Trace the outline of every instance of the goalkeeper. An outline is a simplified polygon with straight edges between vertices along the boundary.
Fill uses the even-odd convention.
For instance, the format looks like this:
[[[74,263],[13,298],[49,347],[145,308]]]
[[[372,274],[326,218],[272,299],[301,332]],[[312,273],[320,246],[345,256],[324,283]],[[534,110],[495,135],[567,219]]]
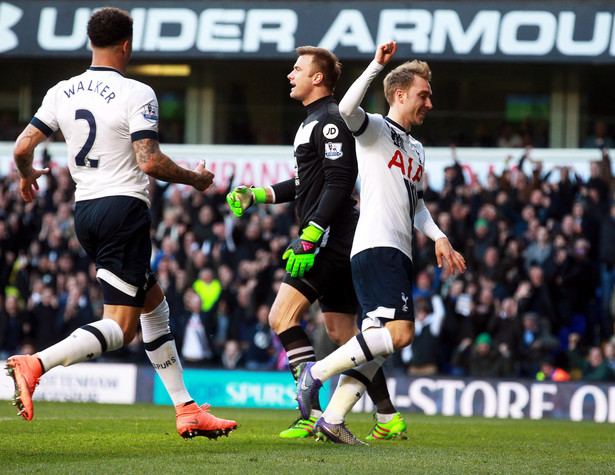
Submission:
[[[283,255],[287,272],[270,311],[270,324],[279,336],[288,356],[290,369],[294,373],[299,363],[316,361],[313,345],[300,324],[302,317],[314,301],[318,300],[323,313],[327,334],[340,346],[359,332],[356,323],[358,305],[352,281],[349,255],[358,218],[356,202],[352,196],[358,173],[355,150],[355,140],[340,115],[333,92],[341,71],[341,66],[335,55],[325,49],[307,46],[297,48],[298,57],[288,77],[291,88],[290,97],[301,102],[306,109],[307,117],[297,131],[294,142],[295,178],[265,187],[238,186],[226,198],[235,216],[241,217],[250,206],[265,203],[274,204],[295,201],[300,228],[299,238],[292,242]],[[406,424],[391,403],[383,374],[381,370],[368,391],[378,411],[376,426],[368,438],[383,434],[397,435],[406,429]],[[307,419],[299,419],[279,435],[282,437],[306,437],[312,435],[313,425],[322,412],[317,403]]]

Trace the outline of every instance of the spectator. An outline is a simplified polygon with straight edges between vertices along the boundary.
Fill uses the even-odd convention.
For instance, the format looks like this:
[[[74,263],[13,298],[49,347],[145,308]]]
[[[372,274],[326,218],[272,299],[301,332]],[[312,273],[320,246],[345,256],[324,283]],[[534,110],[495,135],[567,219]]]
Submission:
[[[58,320],[57,333],[61,338],[65,338],[79,328],[94,321],[93,310],[88,296],[80,285],[76,277],[72,276],[66,279],[65,287],[58,300]]]
[[[612,137],[609,132],[609,128],[607,123],[602,120],[598,120],[594,123],[594,127],[592,133],[585,138],[582,145],[583,148],[608,148],[612,149],[614,147],[615,143]]]
[[[525,275],[522,254],[522,248],[519,240],[514,237],[509,237],[506,242],[504,248],[500,266],[502,274],[502,279],[500,283],[504,288],[507,294],[508,295],[512,295],[516,292],[519,283],[524,279]]]
[[[449,236],[449,240],[452,246],[456,248],[461,248],[465,247],[465,237],[457,236],[454,229],[452,217],[450,212],[442,212],[438,213],[437,218],[438,216],[437,223],[438,225],[443,232]]]
[[[469,206],[461,201],[456,201],[451,204],[450,209],[451,217],[453,222],[451,228],[454,238],[456,242],[465,242],[472,225],[469,216]]]
[[[212,339],[214,354],[219,362],[220,357],[224,350],[225,343],[228,339],[229,331],[229,304],[226,298],[220,298],[216,311],[217,326],[217,330]]]
[[[255,305],[253,295],[253,291],[256,285],[256,279],[252,278],[244,282],[240,283],[237,287],[236,297],[230,307],[229,318],[229,327],[228,337],[235,340],[241,341],[248,327],[252,325],[255,321]]]
[[[472,268],[478,268],[484,259],[485,251],[495,243],[496,236],[495,229],[491,229],[488,221],[484,218],[478,218],[474,225],[474,234],[471,243],[470,251],[471,265]]]
[[[599,258],[600,266],[601,294],[601,326],[604,338],[610,338],[613,334],[613,330],[611,322],[615,317],[611,312],[611,302],[615,285],[615,200],[613,200],[609,208],[609,212],[602,220],[600,224]]]
[[[442,204],[442,209],[447,211],[451,210],[453,203],[457,201],[460,196],[463,187],[465,183],[461,166],[457,160],[455,160],[454,164],[447,166],[444,170],[444,181],[440,195],[440,201]]]
[[[270,310],[270,305],[265,304],[261,304],[256,311],[256,322],[248,328],[246,338],[247,347],[245,351],[245,363],[247,369],[256,370],[270,370],[274,368],[278,358],[274,344],[275,332],[271,329],[268,318]]]
[[[199,208],[197,219],[193,224],[191,228],[195,235],[197,242],[202,245],[207,241],[215,240],[214,226],[216,215],[216,213],[212,205],[204,205]]]
[[[580,186],[579,185],[582,180],[578,174],[570,167],[556,167],[559,171],[559,181],[552,185],[553,186],[551,195],[554,200],[559,206],[559,214],[563,215],[566,211],[571,209],[576,196],[578,195]],[[574,178],[574,180],[572,179],[571,174]]]
[[[541,381],[570,381],[571,378],[569,373],[560,368],[556,366],[554,361],[551,357],[542,362],[540,366],[540,371],[536,375],[536,380]]]
[[[536,265],[532,265],[528,271],[528,280],[525,280],[520,283],[515,293],[518,303],[518,309],[519,313],[533,313],[545,318],[549,324],[549,328],[559,328],[560,324],[560,320],[555,310],[549,287],[545,282],[543,269]]]
[[[495,284],[485,279],[481,279],[481,284],[479,287],[477,295],[475,299],[475,305],[471,316],[473,327],[473,333],[476,335],[487,331],[487,324],[496,313],[496,302],[494,294],[494,290]]]
[[[558,291],[556,299],[559,303],[560,317],[559,323],[552,320],[554,333],[558,330],[560,326],[571,326],[582,333],[589,332],[588,338],[593,339],[593,328],[587,324],[590,313],[590,303],[593,299],[598,283],[598,272],[596,267],[589,258],[590,242],[583,238],[575,240],[572,251],[566,257],[558,268],[554,281]]]
[[[24,310],[17,296],[9,293],[4,299],[4,302],[0,299],[0,303],[4,303],[3,307],[0,307],[0,358],[5,359],[9,356],[20,351],[22,346],[25,342],[30,340],[33,335],[32,321],[29,312]]]
[[[415,271],[418,273],[425,271],[429,268],[433,268],[435,263],[434,252],[434,243],[422,233],[414,233],[413,248],[412,247],[413,264]]]
[[[408,367],[408,373],[412,375],[432,375],[437,374],[438,370],[439,354],[438,339],[441,327],[444,317],[444,312],[434,313],[431,305],[430,298],[421,296],[416,298],[414,302],[415,308],[415,336],[411,345],[401,350],[402,358],[406,363]]]
[[[224,221],[218,221],[213,223],[212,229],[213,233],[212,237],[204,241],[201,247],[201,252],[209,258],[209,261],[217,267],[223,265],[233,265],[235,258],[235,254],[236,248]]]
[[[167,236],[176,243],[179,243],[179,238],[181,231],[180,214],[175,208],[167,207],[163,213],[163,220],[158,224],[154,238],[155,241],[159,246],[165,236]]]
[[[514,148],[523,146],[523,142],[522,138],[519,134],[515,132],[511,124],[507,122],[501,126],[500,133],[496,140],[496,146],[504,148]]]
[[[175,337],[177,346],[180,352],[182,359],[189,365],[202,366],[213,363],[214,355],[213,338],[217,330],[217,321],[215,316],[215,312],[211,310],[207,311],[203,310],[202,300],[199,294],[194,290],[189,288],[184,293],[183,299],[184,303],[184,309],[173,322],[171,330]]]
[[[524,253],[525,263],[525,269],[528,270],[531,266],[536,265],[545,268],[548,260],[552,258],[553,248],[552,241],[546,226],[540,226],[538,229],[535,241],[530,242]]]
[[[517,312],[517,301],[512,297],[508,297],[502,300],[499,311],[491,317],[487,325],[487,331],[493,338],[494,345],[498,346],[502,343],[506,344],[515,357],[521,335],[522,327],[520,319]]]
[[[605,343],[603,349],[604,358],[607,365],[615,375],[615,337],[611,337],[610,340]]]
[[[573,221],[573,228],[576,235],[574,237],[571,241],[580,238],[584,238],[598,239],[599,224],[589,212],[588,214],[586,209],[588,205],[587,202],[580,200],[576,200],[572,207],[571,213]]]
[[[222,364],[223,368],[228,369],[236,369],[241,368],[245,366],[243,354],[241,350],[239,342],[231,339],[226,341],[221,359]]]
[[[206,312],[212,309],[216,304],[220,296],[222,288],[220,282],[216,277],[213,269],[206,267],[199,272],[199,278],[194,282],[193,287],[196,293],[200,296],[202,304],[202,310]]]
[[[530,378],[535,378],[536,374],[540,368],[540,364],[547,358],[559,347],[559,340],[551,334],[548,328],[548,323],[536,313],[530,312],[522,315],[522,333],[517,353],[519,358],[519,364],[521,371],[521,375]]]
[[[169,262],[175,262],[177,259],[177,253],[179,245],[177,241],[173,240],[170,235],[165,235],[162,239],[160,245],[160,249],[156,251],[151,265],[153,272],[158,272],[159,271],[158,267],[163,259]]]
[[[615,375],[605,360],[602,350],[599,346],[594,346],[589,349],[587,358],[582,358],[577,350],[569,350],[568,354],[573,367],[581,370],[581,379],[585,381],[603,382],[607,382],[615,380]]]
[[[497,246],[493,245],[486,248],[483,260],[480,264],[479,268],[477,269],[481,276],[486,278],[499,287],[503,281],[504,275],[500,260],[500,254]]]
[[[32,309],[34,336],[34,345],[37,350],[43,349],[56,342],[60,337],[57,332],[56,327],[57,323],[56,319],[58,315],[58,300],[52,287],[48,286],[44,286],[41,291],[39,302],[33,305]]]
[[[464,304],[458,305],[459,300],[472,300],[464,292],[465,282],[459,278],[453,278],[444,295],[444,299],[445,315],[441,326],[438,344],[440,348],[440,356],[438,366],[440,371],[444,373],[450,373],[453,369],[450,364],[453,351],[464,337],[469,336],[473,337],[472,333],[466,330],[467,326],[465,324],[469,315],[469,308],[467,315],[464,315],[465,311],[459,311],[461,307],[468,306]]]
[[[469,338],[463,339],[453,356],[452,364],[459,368],[463,368],[465,372],[468,376],[481,378],[488,377],[505,377],[513,375],[512,364],[512,356],[508,347],[505,343],[501,343],[497,348],[494,348],[491,336],[488,333],[484,332],[477,336],[473,343]]]
[[[256,216],[256,219],[251,218],[249,223],[245,226],[245,232],[237,244],[237,248],[235,257],[237,262],[244,260],[251,261],[255,259],[257,251],[261,249],[266,249],[268,246],[261,237],[260,221],[258,219],[258,215],[253,214],[252,216]]]

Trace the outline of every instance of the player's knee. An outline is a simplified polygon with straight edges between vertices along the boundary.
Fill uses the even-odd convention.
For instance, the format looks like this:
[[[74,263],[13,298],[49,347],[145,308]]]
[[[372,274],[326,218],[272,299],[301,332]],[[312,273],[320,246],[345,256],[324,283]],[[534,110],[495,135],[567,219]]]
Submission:
[[[326,327],[327,334],[333,342],[340,346],[344,344],[360,331],[358,329],[355,324],[354,326],[345,327],[338,326]]]
[[[124,336],[124,345],[126,345],[131,342],[135,338],[136,334],[136,327],[132,326],[128,326],[130,327],[122,327],[122,329]]]
[[[327,312],[323,314],[327,333],[333,342],[340,346],[344,344],[359,332],[356,322],[356,316],[353,314]]]
[[[394,344],[395,350],[397,350],[405,347],[409,345],[413,342],[414,334],[414,332],[405,332],[398,336],[398,337],[395,341],[394,339]]]
[[[272,329],[278,334],[285,330],[289,327],[288,322],[289,319],[282,314],[275,312],[273,307],[269,314],[269,324]]]
[[[274,302],[269,314],[269,326],[278,334],[292,327],[300,324],[299,311],[293,308],[289,305],[279,305],[278,303]]]
[[[342,332],[337,328],[326,328],[327,333],[331,340],[335,343],[340,346],[345,343],[348,339],[349,338],[345,338],[345,336],[343,332]]]
[[[117,315],[111,317],[119,326],[123,334],[123,345],[126,345],[131,342],[135,338],[138,325],[138,318],[127,318],[124,316],[120,317]]]
[[[415,331],[414,322],[404,322],[404,324],[397,325],[391,328],[392,327],[387,326],[391,334],[393,343],[395,350],[398,350],[405,347],[409,345],[413,342]]]
[[[278,321],[275,316],[271,312],[269,315],[269,324],[272,329],[278,334],[280,333],[279,328]]]

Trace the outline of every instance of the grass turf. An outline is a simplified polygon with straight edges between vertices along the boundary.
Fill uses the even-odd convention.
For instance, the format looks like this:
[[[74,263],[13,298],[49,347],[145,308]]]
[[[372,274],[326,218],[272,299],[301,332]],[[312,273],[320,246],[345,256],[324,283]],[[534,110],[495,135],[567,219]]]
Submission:
[[[277,435],[297,417],[299,411],[218,408],[212,411],[216,416],[238,420],[239,426],[236,431],[215,441],[201,437],[186,441],[176,433],[173,408],[169,406],[35,402],[35,418],[28,423],[15,416],[16,410],[3,400],[0,412],[0,473],[148,473],[163,473],[316,474],[436,473],[441,474],[480,473],[575,473],[615,473],[615,429],[612,424],[550,420],[543,421],[406,415],[409,428],[407,440],[374,441],[367,447],[344,446],[307,439],[281,439]],[[363,439],[374,425],[370,414],[353,414],[348,417],[348,426],[355,435]]]

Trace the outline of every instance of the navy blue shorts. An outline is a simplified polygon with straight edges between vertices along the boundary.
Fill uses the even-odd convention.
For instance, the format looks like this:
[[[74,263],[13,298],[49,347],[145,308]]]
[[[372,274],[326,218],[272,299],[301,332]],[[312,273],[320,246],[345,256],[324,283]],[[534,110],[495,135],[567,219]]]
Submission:
[[[356,314],[359,309],[353,283],[349,257],[325,247],[320,248],[315,258],[313,267],[305,273],[303,278],[293,278],[288,272],[283,281],[296,289],[312,303],[318,299],[322,312],[330,312]]]
[[[146,291],[157,281],[150,267],[152,248],[150,237],[151,218],[146,203],[138,198],[123,196],[112,196],[92,200],[78,201],[75,205],[75,231],[78,239],[87,254],[96,266],[98,279],[103,287],[104,300],[106,304],[143,307]]]
[[[361,309],[363,318],[378,318],[383,325],[390,320],[407,320],[414,321],[414,312],[412,296],[412,285],[413,267],[411,259],[397,249],[385,247],[378,247],[362,251],[354,256],[351,261],[352,273],[355,288]]]

